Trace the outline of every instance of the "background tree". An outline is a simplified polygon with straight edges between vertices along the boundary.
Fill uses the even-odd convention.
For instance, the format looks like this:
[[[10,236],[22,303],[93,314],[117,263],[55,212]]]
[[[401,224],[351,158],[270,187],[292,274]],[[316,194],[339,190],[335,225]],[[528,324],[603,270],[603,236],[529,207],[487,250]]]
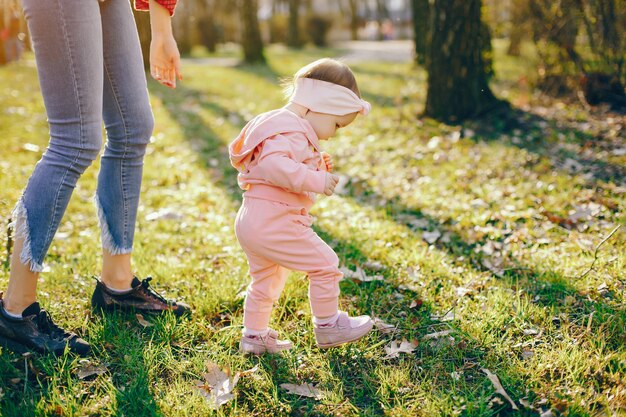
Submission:
[[[383,24],[385,20],[389,19],[389,12],[386,6],[385,0],[376,0],[376,13],[375,13],[378,26],[378,31],[377,36],[378,40],[383,40],[384,38],[383,28]]]
[[[260,31],[257,13],[258,13],[258,5],[257,0],[240,0],[240,5],[242,25],[242,45],[244,53],[244,60],[248,63],[264,63],[266,62],[263,49],[263,44]]]
[[[412,13],[414,34],[415,54],[416,62],[421,65],[426,65],[427,49],[429,34],[430,11],[429,0],[411,0],[411,9]]]
[[[609,103],[614,109],[626,109],[626,95],[623,90],[626,77],[624,62],[626,54],[623,41],[619,34],[623,34],[626,24],[626,8],[617,6],[624,0],[561,0],[556,2],[545,0],[528,0],[529,19],[531,23],[533,38],[539,58],[538,75],[538,85],[543,91],[553,95],[563,95],[570,94],[576,90],[581,90],[588,103],[594,105],[603,102]]]
[[[489,88],[482,51],[484,46],[481,36],[482,27],[481,16],[481,0],[435,0],[432,9],[433,21],[431,41],[427,63],[428,79],[428,88],[425,115],[448,122],[456,122],[480,115],[500,103],[495,97]]]
[[[218,39],[218,31],[215,19],[217,16],[216,0],[202,0],[198,2],[197,19],[196,18],[197,26],[197,31],[198,31],[201,44],[205,46],[209,52],[215,52],[217,47]]]
[[[358,30],[360,21],[358,13],[359,11],[359,0],[348,0],[349,11],[350,21],[350,32],[352,40],[358,40]]]
[[[301,0],[288,0],[289,8],[288,28],[287,37],[287,46],[294,48],[301,48],[303,45],[303,41],[302,37],[300,33],[300,14]]]
[[[133,12],[138,32],[142,54],[143,59],[144,69],[148,71],[150,67],[149,57],[150,49],[151,36],[150,21],[149,14],[141,11],[136,11],[133,7]]]

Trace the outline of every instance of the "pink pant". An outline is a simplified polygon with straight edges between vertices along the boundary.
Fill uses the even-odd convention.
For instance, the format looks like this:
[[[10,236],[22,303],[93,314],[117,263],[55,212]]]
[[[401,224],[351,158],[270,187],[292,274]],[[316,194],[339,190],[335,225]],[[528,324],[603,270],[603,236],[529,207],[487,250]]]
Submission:
[[[338,257],[334,252],[311,228],[312,219],[305,208],[257,198],[245,197],[235,223],[236,235],[247,257],[252,281],[248,287],[244,310],[244,326],[249,329],[262,330],[268,327],[271,312],[273,304],[279,298],[290,270],[303,271],[309,275],[309,297],[313,315],[317,317],[327,317],[335,315],[338,311],[339,281],[343,276],[338,267]]]

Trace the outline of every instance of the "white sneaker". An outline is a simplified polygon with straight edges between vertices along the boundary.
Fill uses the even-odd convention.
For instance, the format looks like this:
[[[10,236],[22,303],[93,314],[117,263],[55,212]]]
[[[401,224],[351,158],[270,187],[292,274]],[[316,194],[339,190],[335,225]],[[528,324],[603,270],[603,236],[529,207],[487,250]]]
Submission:
[[[270,328],[268,334],[264,336],[247,336],[243,335],[241,339],[239,348],[241,352],[248,353],[256,355],[260,355],[264,353],[279,353],[285,350],[291,349],[293,345],[290,340],[278,340],[278,333]]]
[[[373,323],[370,317],[366,316],[349,317],[346,312],[340,311],[338,319],[334,325],[330,325],[314,326],[314,331],[317,344],[320,348],[329,348],[337,346],[357,340],[369,333],[373,327]]]

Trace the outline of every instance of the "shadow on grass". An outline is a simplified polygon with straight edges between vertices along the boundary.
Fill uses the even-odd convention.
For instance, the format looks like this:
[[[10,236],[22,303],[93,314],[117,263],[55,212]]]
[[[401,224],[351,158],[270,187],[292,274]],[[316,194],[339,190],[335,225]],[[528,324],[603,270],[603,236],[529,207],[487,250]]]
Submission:
[[[0,404],[1,415],[7,417],[11,416],[20,417],[40,415],[73,415],[76,409],[91,409],[97,415],[158,416],[162,415],[152,393],[154,371],[146,362],[147,344],[135,317],[127,314],[110,314],[97,319],[91,326],[95,333],[90,334],[88,338],[93,350],[87,362],[81,365],[81,359],[71,354],[64,355],[58,358],[51,355],[43,355],[35,354],[27,358],[3,351],[0,357],[0,388],[3,395]],[[93,365],[101,369],[107,368],[103,376],[97,373],[87,376],[80,376],[80,371]]]
[[[619,349],[626,341],[624,333],[620,329],[626,328],[626,311],[600,297],[592,300],[587,294],[581,294],[571,283],[571,279],[551,270],[540,270],[514,257],[508,258],[515,266],[508,268],[498,268],[485,261],[490,259],[474,249],[487,243],[491,239],[485,238],[475,243],[469,243],[447,223],[426,214],[417,207],[406,205],[396,196],[389,199],[368,186],[365,180],[358,179],[358,194],[352,187],[348,186],[348,197],[354,199],[359,205],[379,209],[381,200],[387,201],[385,208],[387,216],[396,223],[404,225],[414,236],[419,237],[418,230],[413,225],[415,220],[425,221],[428,225],[422,228],[423,231],[438,230],[446,239],[439,239],[433,244],[436,248],[458,259],[462,257],[464,265],[480,272],[487,272],[516,291],[522,290],[527,294],[539,296],[535,303],[552,309],[555,315],[555,323],[558,323],[560,311],[569,302],[566,297],[573,297],[578,307],[575,314],[569,317],[572,322],[588,318],[590,314],[595,313],[594,322],[588,327],[592,332],[591,336],[597,340],[603,340],[611,349]]]
[[[617,139],[613,145],[601,137],[571,127],[559,126],[560,121],[542,117],[510,106],[506,106],[487,115],[482,119],[467,123],[466,126],[476,129],[475,141],[499,141],[503,134],[511,135],[515,138],[509,144],[547,158],[551,163],[552,167],[569,174],[584,174],[590,186],[596,185],[600,181],[610,181],[622,186],[626,186],[626,166],[620,165],[608,162],[597,156],[598,152],[609,152],[620,143]]]

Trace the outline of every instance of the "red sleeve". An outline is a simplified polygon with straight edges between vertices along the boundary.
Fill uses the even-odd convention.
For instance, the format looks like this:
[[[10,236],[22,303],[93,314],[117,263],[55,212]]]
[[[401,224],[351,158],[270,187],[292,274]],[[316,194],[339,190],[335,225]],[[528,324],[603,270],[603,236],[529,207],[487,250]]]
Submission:
[[[156,0],[159,4],[166,8],[171,16],[173,15],[176,6],[177,0]],[[149,0],[135,0],[135,10],[149,10]]]

